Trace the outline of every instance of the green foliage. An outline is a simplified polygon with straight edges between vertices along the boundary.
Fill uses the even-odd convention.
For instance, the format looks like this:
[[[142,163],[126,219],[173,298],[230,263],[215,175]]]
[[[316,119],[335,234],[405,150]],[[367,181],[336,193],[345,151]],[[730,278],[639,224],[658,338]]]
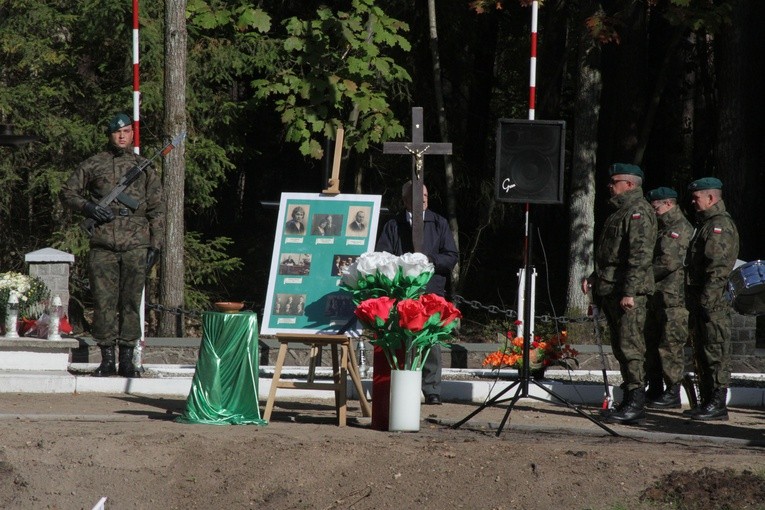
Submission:
[[[185,239],[185,306],[194,310],[210,309],[211,300],[208,294],[204,289],[220,285],[223,276],[242,267],[242,262],[239,258],[227,256],[226,250],[234,242],[228,237],[219,237],[212,239],[203,239],[201,234],[197,232],[187,232]]]
[[[302,154],[319,160],[323,155],[322,143],[325,138],[332,138],[337,128],[344,126],[346,146],[365,153],[371,143],[377,143],[402,135],[404,130],[390,108],[387,91],[396,85],[411,81],[410,74],[391,57],[393,50],[410,51],[409,42],[400,34],[408,31],[408,25],[389,16],[371,0],[353,0],[348,11],[333,11],[324,5],[316,10],[314,19],[288,18],[281,23],[285,34],[280,45],[270,44],[273,60],[265,67],[261,62],[260,70],[265,77],[251,81],[257,99],[272,102],[286,129],[285,140],[297,143]],[[342,118],[349,118],[355,108],[358,113],[358,125],[344,125]]]

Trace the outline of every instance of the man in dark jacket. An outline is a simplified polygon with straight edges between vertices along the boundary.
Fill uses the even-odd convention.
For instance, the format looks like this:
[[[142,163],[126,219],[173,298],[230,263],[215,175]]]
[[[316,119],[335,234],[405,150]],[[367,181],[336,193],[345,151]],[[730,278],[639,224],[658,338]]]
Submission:
[[[161,180],[151,165],[109,206],[102,206],[97,203],[100,198],[108,194],[131,168],[144,160],[133,151],[133,130],[130,118],[121,112],[108,123],[109,148],[82,162],[62,187],[60,198],[67,207],[95,220],[97,224],[91,237],[88,261],[89,279],[94,301],[93,336],[101,350],[102,362],[92,375],[98,377],[116,375],[115,345],[119,345],[119,375],[126,377],[139,377],[132,362],[134,347],[144,331],[140,318],[140,307],[147,269],[156,262],[164,239],[164,204]]]
[[[692,192],[691,200],[696,212],[696,233],[691,242],[688,257],[687,289],[695,359],[699,372],[700,405],[686,412],[695,420],[728,420],[728,415],[726,404],[730,375],[731,323],[731,307],[724,294],[729,275],[733,268],[738,255],[739,239],[737,228],[722,199],[722,183],[718,178],[706,177],[692,182],[688,189]]]
[[[645,421],[645,394],[644,379],[645,345],[644,331],[648,296],[654,291],[654,279],[652,267],[653,252],[657,234],[657,221],[654,211],[644,197],[642,189],[643,172],[637,165],[617,163],[609,168],[610,180],[608,185],[611,196],[609,204],[615,210],[607,219],[598,241],[595,253],[595,271],[589,278],[584,280],[582,289],[585,293],[592,287],[596,298],[604,312],[610,329],[613,353],[619,363],[623,382],[622,386],[625,396],[619,405],[604,416],[607,421],[628,424],[639,424]]]
[[[428,209],[428,189],[423,185],[423,253],[435,267],[434,274],[426,286],[425,292],[445,297],[447,285],[453,269],[457,263],[459,255],[450,229],[446,219]],[[402,188],[402,200],[406,210],[396,218],[388,221],[384,226],[376,245],[376,251],[384,251],[397,255],[414,252],[412,233],[412,182],[408,181]],[[441,404],[441,348],[436,344],[430,351],[423,368],[422,388],[426,404]]]
[[[677,204],[678,192],[666,186],[649,191],[646,196],[654,210],[658,221],[658,236],[654,250],[653,269],[656,288],[654,294],[649,298],[646,331],[646,376],[648,383],[647,406],[657,408],[681,408],[680,389],[684,371],[684,347],[688,338],[688,312],[685,302],[685,258],[694,230]]]

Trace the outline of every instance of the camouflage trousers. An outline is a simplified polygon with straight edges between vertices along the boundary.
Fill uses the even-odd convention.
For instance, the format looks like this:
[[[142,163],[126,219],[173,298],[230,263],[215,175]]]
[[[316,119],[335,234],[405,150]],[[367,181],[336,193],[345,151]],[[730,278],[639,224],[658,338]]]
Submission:
[[[698,374],[699,387],[701,400],[706,401],[715,389],[728,388],[730,384],[731,364],[731,333],[732,321],[730,309],[725,307],[711,311],[704,311],[700,306],[691,306],[690,313],[690,320],[695,363]]]
[[[140,318],[141,299],[145,281],[146,247],[122,252],[117,252],[98,248],[94,248],[89,251],[88,262],[89,277],[94,303],[93,336],[99,346],[112,346],[117,345],[134,347],[142,335],[143,329]]]
[[[646,378],[649,382],[655,379],[662,380],[669,386],[680,383],[683,377],[685,370],[684,347],[688,338],[688,323],[689,311],[683,306],[667,307],[649,298],[645,331],[646,345]]]
[[[600,303],[607,320],[611,335],[611,344],[613,353],[620,365],[620,370],[623,381],[622,389],[627,391],[644,387],[645,367],[645,342],[644,331],[646,316],[647,297],[643,295],[634,297],[635,306],[625,312],[620,305],[621,295],[609,294],[600,298]]]

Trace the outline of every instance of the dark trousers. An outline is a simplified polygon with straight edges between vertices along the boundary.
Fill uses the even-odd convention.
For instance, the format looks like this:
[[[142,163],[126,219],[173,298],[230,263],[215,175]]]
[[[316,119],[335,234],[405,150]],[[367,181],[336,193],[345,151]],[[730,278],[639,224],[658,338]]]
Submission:
[[[436,395],[440,396],[441,392],[441,345],[436,345],[431,348],[423,366],[422,383],[422,390],[424,395]]]

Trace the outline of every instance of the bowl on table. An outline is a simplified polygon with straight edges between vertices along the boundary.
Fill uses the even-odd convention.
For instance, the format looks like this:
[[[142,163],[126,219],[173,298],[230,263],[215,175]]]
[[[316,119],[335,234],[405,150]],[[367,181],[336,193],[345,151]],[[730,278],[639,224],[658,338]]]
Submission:
[[[236,313],[243,309],[245,303],[241,302],[215,302],[214,305],[215,310],[219,312],[226,313]]]

